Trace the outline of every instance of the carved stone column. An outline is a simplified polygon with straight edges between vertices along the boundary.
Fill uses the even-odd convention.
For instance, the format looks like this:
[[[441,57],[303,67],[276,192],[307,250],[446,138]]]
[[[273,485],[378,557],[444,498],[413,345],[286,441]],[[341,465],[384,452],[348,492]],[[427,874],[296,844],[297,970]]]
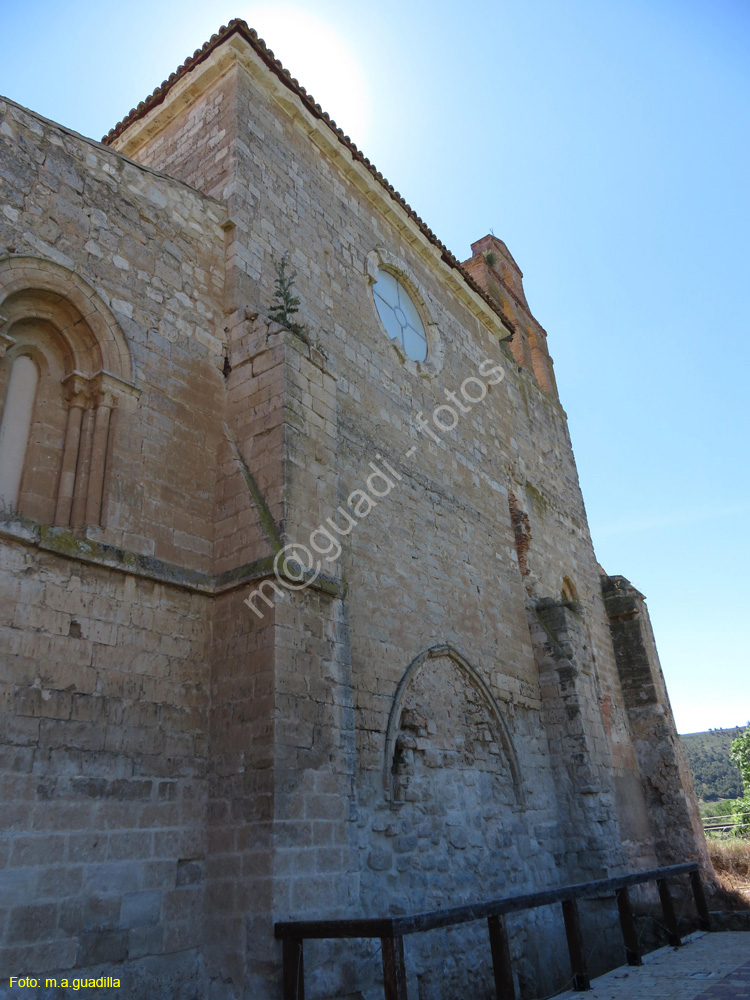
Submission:
[[[110,387],[102,386],[99,390],[95,411],[89,476],[85,514],[86,525],[99,525],[101,517],[102,497],[105,469],[107,460],[109,429],[111,414],[116,402],[115,395]]]
[[[73,528],[81,528],[85,525],[86,506],[91,458],[91,448],[94,426],[94,411],[89,404],[83,414],[77,465],[70,523]]]
[[[58,514],[64,518],[66,498],[72,494],[72,507],[68,522],[58,519],[57,524],[69,523],[75,528],[101,525],[104,481],[111,451],[110,425],[112,412],[126,396],[136,401],[141,392],[136,386],[105,371],[100,371],[90,379],[75,372],[67,379],[72,379],[69,399],[70,409],[58,504]],[[75,483],[70,494],[70,480],[74,470]],[[80,415],[73,414],[73,410],[78,410]]]
[[[67,424],[61,472],[59,482],[55,518],[55,525],[68,526],[71,520],[77,468],[79,461],[81,434],[84,413],[90,401],[90,381],[76,372],[64,380],[66,384],[66,397],[68,404]]]

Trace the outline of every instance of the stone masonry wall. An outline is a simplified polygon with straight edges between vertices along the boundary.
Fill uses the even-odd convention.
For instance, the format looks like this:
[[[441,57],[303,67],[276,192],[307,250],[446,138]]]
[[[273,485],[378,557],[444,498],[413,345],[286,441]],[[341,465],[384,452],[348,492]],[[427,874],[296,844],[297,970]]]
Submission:
[[[178,591],[171,594],[160,584],[89,567],[20,545],[6,543],[2,550],[4,722],[2,728],[3,856],[2,901],[7,936],[2,953],[4,969],[53,972],[198,949],[199,944],[205,840],[208,654],[210,633],[205,597]]]
[[[651,830],[656,858],[661,865],[674,864],[684,859],[699,860],[710,870],[692,779],[682,744],[677,733],[644,597],[624,577],[602,577],[602,588],[638,761],[641,784],[651,822]]]
[[[353,755],[350,663],[347,632],[336,578],[327,573],[312,591],[286,593],[273,587],[272,559],[289,537],[297,537],[300,517],[308,533],[320,515],[315,484],[333,476],[335,436],[335,382],[322,355],[302,339],[247,310],[229,333],[227,373],[227,443],[222,452],[223,476],[218,486],[216,567],[219,579],[231,580],[235,568],[247,560],[254,573],[245,586],[225,592],[217,601],[212,692],[211,781],[208,942],[211,970],[259,996],[278,989],[278,947],[273,939],[273,913],[291,909],[313,913],[323,905],[344,914],[357,902],[356,872],[345,827],[352,790]]]
[[[672,822],[682,823],[688,853],[699,840],[678,758],[663,756],[668,810],[644,786],[655,715],[634,710],[636,667],[625,660],[609,592],[603,596],[567,429],[542,329],[527,309],[520,271],[501,240],[480,239],[466,265],[517,331],[510,346],[499,341],[500,320],[363,166],[237,34],[206,57],[107,150],[2,101],[0,255],[38,257],[79,274],[122,332],[133,363],[133,387],[117,404],[109,434],[100,525],[70,531],[39,523],[39,507],[3,526],[3,587],[13,607],[0,622],[4,661],[3,777],[11,800],[5,846],[12,879],[2,883],[5,964],[64,969],[123,970],[137,998],[154,995],[269,998],[279,995],[280,950],[271,933],[274,919],[397,913],[612,874],[659,859]],[[475,995],[489,980],[485,935],[467,926],[407,943],[410,989],[423,1000]],[[549,993],[568,978],[560,914],[546,908],[510,921],[515,967],[524,995]],[[379,958],[370,947],[306,947],[307,996],[375,997],[381,991]],[[383,331],[371,292],[381,266],[402,279],[422,313],[431,350],[425,364],[408,360]],[[279,260],[286,251],[297,274],[301,336],[267,321]],[[311,559],[306,582],[281,557],[304,550]],[[608,927],[614,912],[603,903],[587,919]],[[669,704],[651,665],[655,705]],[[674,723],[663,716],[658,734],[668,745]]]
[[[122,329],[133,361],[134,395],[122,400],[113,417],[101,525],[75,533],[15,518],[4,525],[0,550],[2,562],[0,776],[3,801],[0,886],[1,966],[10,973],[83,975],[87,969],[126,977],[132,996],[152,996],[155,985],[183,996],[205,996],[202,949],[205,873],[212,604],[205,585],[212,568],[214,483],[211,464],[201,458],[217,451],[223,390],[220,328],[224,244],[219,203],[7,102],[0,102],[0,257],[47,260],[82,277]],[[44,511],[26,507],[22,496],[20,513],[44,521]]]
[[[216,193],[219,164],[233,159],[244,196],[231,201],[235,309],[268,310],[278,259],[289,250],[309,336],[336,373],[335,440],[294,460],[294,432],[285,435],[284,516],[280,541],[307,544],[315,526],[352,510],[351,492],[363,488],[376,467],[393,485],[341,538],[328,544],[324,568],[347,584],[345,615],[351,660],[352,722],[331,745],[330,760],[344,759],[348,739],[356,749],[349,823],[358,830],[360,911],[370,915],[415,909],[424,898],[423,858],[429,856],[437,866],[429,885],[444,898],[476,892],[502,872],[528,886],[616,871],[647,859],[650,832],[629,820],[632,804],[617,789],[638,779],[636,761],[563,410],[557,401],[543,331],[528,312],[517,267],[508,254],[485,280],[519,329],[511,353],[446,287],[447,270],[435,265],[397,209],[383,214],[344,155],[328,147],[305,112],[260,69],[250,51],[209,83],[191,112],[160,105],[144,132],[139,125],[116,139],[119,148]],[[518,824],[509,805],[498,820],[525,861],[515,866],[499,852],[462,882],[462,849],[451,844],[447,824],[434,845],[430,833],[450,810],[452,757],[447,759],[436,786],[436,769],[421,769],[412,786],[418,801],[430,804],[418,818],[409,804],[392,815],[381,778],[395,763],[387,758],[386,736],[396,690],[410,663],[430,648],[446,644],[459,651],[486,684],[507,723],[528,799]],[[315,748],[315,719],[330,701],[334,675],[315,694],[318,663],[334,656],[300,638],[320,628],[299,594],[277,605],[275,614],[294,615],[293,646],[277,645],[276,686],[290,694],[277,702],[276,719],[295,720],[277,758],[294,760],[290,778]],[[571,623],[560,623],[577,689],[574,721],[565,705],[551,713],[540,683],[540,663],[529,632],[528,603],[560,602],[565,579],[572,581],[580,601],[574,643],[569,642]],[[373,253],[407,282],[423,311],[432,339],[432,363],[420,369],[399,356],[380,326],[370,290]],[[330,896],[333,879],[296,864],[291,897],[288,869],[274,869],[275,917],[334,914],[340,901]],[[439,432],[430,417],[467,378],[476,378],[482,362],[502,367],[505,379],[459,415],[455,431]],[[312,397],[288,399],[286,426],[309,426]],[[569,793],[558,782],[557,769],[573,738],[577,748]],[[347,986],[331,969],[314,980],[313,995],[328,995]],[[444,688],[422,696],[424,718],[439,718]],[[526,531],[521,565],[510,496]],[[312,829],[303,823],[294,828],[300,849],[310,851]],[[428,976],[441,946],[413,961]],[[479,945],[465,939],[467,966],[479,959]],[[445,981],[465,990],[464,972],[454,968]],[[338,821],[342,789],[327,807]],[[315,786],[294,780],[303,800]],[[205,152],[205,169],[197,168],[196,142]],[[591,796],[590,808],[578,804],[582,787]],[[418,429],[418,414],[426,418],[433,434]],[[561,676],[549,676],[554,702]],[[388,871],[400,875],[389,891]],[[337,878],[345,885],[345,856]],[[594,851],[589,837],[601,832]]]

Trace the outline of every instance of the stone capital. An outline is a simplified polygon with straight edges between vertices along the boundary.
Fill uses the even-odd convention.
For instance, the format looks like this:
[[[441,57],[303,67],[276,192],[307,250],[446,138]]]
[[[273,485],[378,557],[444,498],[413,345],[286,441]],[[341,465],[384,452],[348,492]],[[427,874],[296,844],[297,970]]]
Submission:
[[[88,377],[77,371],[73,371],[62,380],[66,400],[70,406],[77,406],[83,409],[90,405],[93,395],[91,382]]]
[[[118,377],[109,372],[102,370],[91,376],[86,375],[75,369],[62,380],[67,401],[71,405],[83,408],[94,405],[112,409],[117,406],[119,399],[125,396],[139,398],[140,390],[133,384]]]
[[[112,407],[116,406],[119,399],[127,395],[136,399],[140,396],[141,390],[133,383],[127,381],[105,370],[101,370],[93,376],[91,380],[99,397],[100,404]]]
[[[4,331],[4,327],[8,320],[6,316],[0,314],[0,358],[4,357],[7,350],[15,344],[16,340]]]

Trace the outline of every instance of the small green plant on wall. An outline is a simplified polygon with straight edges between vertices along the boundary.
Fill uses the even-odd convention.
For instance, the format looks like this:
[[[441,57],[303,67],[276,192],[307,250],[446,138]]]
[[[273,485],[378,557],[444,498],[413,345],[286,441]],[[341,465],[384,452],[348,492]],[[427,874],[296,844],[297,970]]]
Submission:
[[[296,278],[296,271],[289,269],[288,254],[286,251],[278,265],[272,306],[269,312],[269,318],[294,333],[304,337],[307,331],[305,326],[296,321],[295,316],[299,312],[300,300],[294,293],[294,286]]]

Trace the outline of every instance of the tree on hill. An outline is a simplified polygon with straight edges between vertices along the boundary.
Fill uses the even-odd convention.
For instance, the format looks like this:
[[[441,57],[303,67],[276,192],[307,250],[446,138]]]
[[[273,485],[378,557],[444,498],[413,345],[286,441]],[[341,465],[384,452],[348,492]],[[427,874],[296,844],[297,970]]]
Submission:
[[[733,738],[741,734],[742,729],[719,730],[683,735],[682,739],[694,778],[696,793],[703,802],[711,802],[723,799],[736,799],[742,795],[742,782],[738,771],[730,759],[730,749]]]
[[[730,758],[740,771],[745,789],[746,795],[750,788],[750,723],[745,732],[731,743]]]
[[[744,733],[732,742],[730,758],[740,771],[744,788],[744,795],[737,816],[739,824],[737,832],[743,835],[750,833],[750,723]]]

